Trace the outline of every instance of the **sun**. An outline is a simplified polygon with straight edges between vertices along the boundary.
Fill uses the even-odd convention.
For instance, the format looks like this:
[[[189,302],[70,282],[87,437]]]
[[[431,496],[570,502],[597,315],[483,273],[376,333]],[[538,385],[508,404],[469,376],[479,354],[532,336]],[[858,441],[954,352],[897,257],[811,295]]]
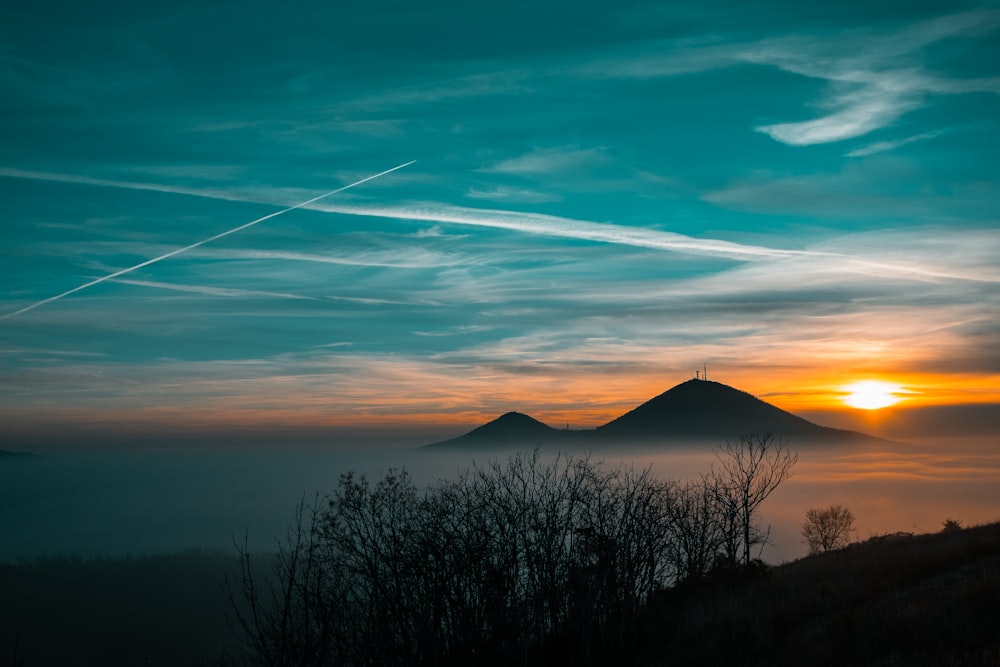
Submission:
[[[902,388],[897,385],[881,381],[871,380],[857,382],[843,388],[847,393],[844,402],[853,407],[868,410],[874,410],[890,406],[901,400]]]

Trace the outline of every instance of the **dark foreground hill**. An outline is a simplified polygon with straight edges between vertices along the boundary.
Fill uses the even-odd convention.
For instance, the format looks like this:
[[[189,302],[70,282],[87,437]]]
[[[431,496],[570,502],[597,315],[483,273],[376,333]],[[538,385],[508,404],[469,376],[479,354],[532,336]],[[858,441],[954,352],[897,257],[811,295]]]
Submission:
[[[1000,663],[1000,523],[952,532],[916,536],[898,535],[876,538],[838,551],[748,573],[726,572],[658,594],[640,613],[638,627],[624,627],[611,618],[591,632],[608,638],[604,649],[581,657],[581,664],[747,666],[812,666],[879,665],[988,667]],[[109,560],[56,559],[0,567],[0,664],[42,667],[53,665],[240,665],[235,638],[226,625],[227,604],[219,584],[225,577],[239,575],[232,555],[190,553],[177,555]],[[539,655],[525,656],[525,664],[555,664],[581,642],[579,636],[557,639]]]
[[[754,574],[724,577],[666,592],[646,609],[637,665],[805,665],[839,667],[846,665],[958,665],[983,667],[1000,664],[1000,523],[951,532],[915,536],[904,534],[878,537],[836,552],[806,558]]]
[[[524,447],[554,443],[569,445],[599,446],[613,444],[654,445],[707,441],[735,440],[748,433],[770,433],[783,439],[794,441],[795,445],[876,441],[874,437],[860,433],[821,426],[776,407],[745,392],[718,382],[695,379],[677,385],[628,412],[593,430],[556,430],[522,413],[510,412],[461,436],[430,446],[477,447],[486,444]]]
[[[223,657],[234,653],[237,642],[227,623],[228,604],[220,584],[226,579],[239,576],[239,564],[234,554],[196,551],[166,555],[118,558],[82,559],[78,557],[46,558],[15,564],[0,563],[0,664],[21,667],[163,665],[186,667],[221,665]]]

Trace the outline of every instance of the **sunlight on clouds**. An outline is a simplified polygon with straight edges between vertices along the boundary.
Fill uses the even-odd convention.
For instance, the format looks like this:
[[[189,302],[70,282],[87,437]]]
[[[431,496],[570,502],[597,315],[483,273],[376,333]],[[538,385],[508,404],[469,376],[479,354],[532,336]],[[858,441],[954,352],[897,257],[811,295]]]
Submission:
[[[4,325],[0,357],[0,399],[8,417],[58,415],[125,423],[225,423],[244,426],[438,423],[473,426],[510,409],[524,410],[551,424],[593,427],[709,367],[709,375],[791,409],[846,414],[839,388],[861,377],[880,377],[912,390],[914,406],[1000,402],[999,281],[996,144],[998,8],[932,16],[948,8],[843,6],[832,13],[803,5],[792,12],[727,12],[661,3],[655,7],[604,7],[580,25],[545,5],[560,31],[513,13],[501,20],[470,5],[467,16],[490,24],[490,34],[453,32],[437,4],[397,17],[359,6],[350,18],[371,29],[331,41],[326,21],[276,31],[249,11],[241,20],[275,40],[271,56],[244,39],[222,44],[210,28],[189,41],[173,22],[160,33],[130,32],[156,62],[156,86],[141,80],[147,63],[112,40],[99,59],[80,58],[77,42],[43,38],[41,20],[13,48],[37,52],[5,74],[13,110],[4,114],[1,218],[17,229],[2,265],[1,316],[37,294],[58,293],[90,274],[110,273],[222,229],[372,173],[367,166],[419,158],[418,166],[343,197],[157,266]],[[878,467],[855,461],[856,476],[919,479],[928,471],[893,460]],[[230,85],[218,87],[214,70],[200,67],[209,46],[224,58]],[[81,36],[106,26],[89,15],[74,27]],[[901,410],[888,407],[868,424],[885,428]]]

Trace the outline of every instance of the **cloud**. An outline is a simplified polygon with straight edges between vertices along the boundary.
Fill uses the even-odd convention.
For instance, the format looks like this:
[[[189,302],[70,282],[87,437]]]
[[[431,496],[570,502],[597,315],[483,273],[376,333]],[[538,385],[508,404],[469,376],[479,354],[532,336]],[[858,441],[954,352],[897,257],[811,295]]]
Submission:
[[[0,167],[0,177],[84,185],[166,193],[230,201],[247,201],[244,196],[235,194],[227,190],[190,188],[179,186],[145,182],[101,178],[54,172],[46,172],[6,167]]]
[[[893,150],[909,144],[930,139],[935,138],[943,134],[946,130],[933,130],[901,139],[877,142],[858,148],[846,153],[845,157],[862,157],[870,155]]]
[[[759,257],[778,257],[814,254],[806,251],[787,250],[708,239],[701,239],[659,230],[579,220],[536,213],[472,208],[431,203],[391,206],[366,206],[322,204],[312,207],[332,213],[503,229],[540,235],[706,255],[746,260]]]
[[[839,96],[828,103],[833,106],[841,107],[840,111],[811,121],[782,123],[756,127],[757,131],[767,134],[776,140],[790,145],[799,146],[841,141],[870,133],[893,122],[904,113],[918,107],[917,101],[907,94],[888,91],[877,85],[870,85],[853,94]]]
[[[898,31],[893,35],[881,35],[865,32],[810,39],[796,38],[766,40],[745,50],[741,57],[748,62],[774,66],[785,71],[830,82],[829,92],[820,105],[831,112],[812,120],[760,125],[756,129],[778,141],[797,146],[834,142],[861,136],[891,124],[903,115],[927,104],[928,94],[955,94],[975,92],[1000,93],[998,78],[954,80],[930,74],[925,67],[921,50],[944,39],[958,36],[976,37],[1000,27],[1000,10],[983,10],[936,18]]]
[[[318,301],[315,297],[296,294],[266,291],[231,288],[170,283],[155,281],[117,278],[110,281],[115,283],[200,294],[233,298],[260,297],[285,299]]]
[[[953,265],[941,270],[932,263],[926,265],[909,261],[905,257],[872,259],[862,248],[858,254],[814,249],[783,249],[711,239],[701,239],[660,230],[586,221],[535,213],[480,209],[434,204],[365,207],[328,204],[320,204],[314,207],[333,213],[424,221],[502,229],[546,236],[566,238],[682,253],[720,257],[743,261],[795,259],[822,262],[844,270],[887,277],[922,280],[957,280],[990,283],[1000,282],[1000,273],[981,267],[971,270],[961,265]]]
[[[318,195],[307,200],[255,219],[251,221],[182,247],[144,261],[132,266],[92,280],[69,290],[34,303],[13,312],[0,315],[0,320],[15,317],[38,307],[58,300],[90,287],[146,267],[150,265],[197,248],[203,245],[242,231],[257,224],[300,208],[306,207],[330,196],[344,191],[411,165],[415,161],[409,161],[325,193]]]
[[[481,170],[488,173],[523,175],[549,174],[562,171],[574,170],[608,160],[601,149],[595,148],[582,149],[574,148],[538,148],[528,153],[514,158],[507,159]]]
[[[543,203],[563,200],[560,195],[521,188],[502,186],[496,186],[485,189],[481,188],[470,188],[466,193],[467,197],[473,199],[527,203]]]
[[[322,253],[310,253],[280,250],[214,248],[201,251],[198,256],[222,259],[271,260],[314,263],[361,267],[377,267],[401,269],[437,269],[462,263],[457,256],[416,247],[387,250],[359,250]],[[422,237],[432,238],[437,235],[427,234]]]
[[[946,170],[943,181],[934,184],[927,179],[941,171],[917,156],[893,157],[887,155],[878,160],[853,160],[842,163],[841,169],[832,172],[798,173],[758,171],[700,195],[703,200],[723,208],[748,213],[786,216],[795,221],[821,221],[824,226],[840,226],[847,220],[864,221],[866,226],[873,227],[906,224],[936,224],[943,220],[992,221],[997,211],[997,191],[988,172],[981,179],[963,183],[950,181]]]

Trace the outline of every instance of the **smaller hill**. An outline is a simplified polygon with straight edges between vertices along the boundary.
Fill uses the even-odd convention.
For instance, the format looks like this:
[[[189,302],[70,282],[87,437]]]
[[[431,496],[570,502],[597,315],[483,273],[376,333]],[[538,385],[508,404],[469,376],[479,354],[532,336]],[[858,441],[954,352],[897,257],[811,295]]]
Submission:
[[[511,411],[459,437],[430,445],[434,447],[465,447],[479,445],[486,445],[503,444],[512,442],[525,443],[534,443],[549,442],[561,437],[563,433],[523,413]]]
[[[562,445],[592,447],[627,445],[649,446],[706,441],[716,443],[727,440],[734,440],[751,433],[767,433],[786,440],[794,440],[796,446],[813,444],[878,442],[879,438],[861,433],[821,426],[761,400],[748,393],[721,383],[700,379],[693,379],[677,385],[600,427],[590,430],[556,430],[523,413],[510,412],[461,436],[427,446],[471,447],[485,445],[527,447],[556,441]]]

